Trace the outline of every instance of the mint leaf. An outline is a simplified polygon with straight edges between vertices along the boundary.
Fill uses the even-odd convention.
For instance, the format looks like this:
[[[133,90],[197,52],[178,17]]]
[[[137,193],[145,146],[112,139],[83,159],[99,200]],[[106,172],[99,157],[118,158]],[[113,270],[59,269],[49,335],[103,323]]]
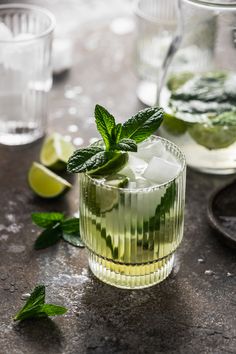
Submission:
[[[61,239],[62,235],[62,231],[60,223],[55,224],[52,228],[46,229],[42,232],[36,240],[34,244],[34,248],[37,250],[39,249],[43,249],[51,246],[55,244]]]
[[[50,304],[44,304],[41,308],[39,314],[43,314],[48,316],[52,316],[61,315],[67,312],[69,310],[66,308],[61,306]]]
[[[64,314],[67,310],[66,308],[60,306],[48,304],[45,304],[45,286],[43,285],[40,285],[36,286],[27,302],[26,303],[14,317],[14,321],[23,320],[25,320],[31,318],[35,318],[48,316],[52,316]]]
[[[114,143],[118,143],[119,142],[122,130],[122,125],[123,124],[120,123],[116,124],[113,128],[111,134],[112,141],[113,145]]]
[[[67,167],[68,171],[74,173],[79,173],[93,170],[103,165],[107,162],[114,156],[114,152],[107,152],[101,147],[97,147],[93,146],[88,148],[80,149],[76,150],[73,154],[69,159]]]
[[[67,242],[73,245],[74,246],[82,248],[86,247],[85,246],[79,234],[66,234],[64,232],[63,236],[63,239]]]
[[[149,108],[142,110],[132,117],[127,121],[123,124],[122,129],[121,138],[128,138],[133,139],[137,143],[141,142],[147,138],[157,130],[163,121],[163,117],[164,113],[162,108],[156,107],[152,107],[154,108]]]
[[[126,138],[122,138],[114,147],[113,146],[114,150],[128,151],[133,152],[137,152],[137,146],[136,142],[132,139]]]
[[[213,125],[221,126],[225,126],[236,127],[236,111],[227,111],[229,112],[225,112],[215,117],[210,120]]]
[[[63,232],[67,234],[79,234],[80,232],[80,225],[79,218],[69,218],[62,222],[61,225]]]
[[[95,107],[95,119],[97,127],[97,128],[103,139],[107,150],[109,150],[110,147],[112,143],[112,131],[115,126],[115,120],[113,116],[103,107],[97,104]]]
[[[21,310],[17,315],[21,312],[27,309],[28,308],[30,308],[44,304],[45,300],[45,286],[43,285],[39,285],[37,286],[36,286],[29,298],[27,300],[25,304]]]
[[[36,212],[38,213],[32,213],[31,216],[32,219],[35,224],[43,228],[51,228],[64,218],[64,215],[61,213],[56,212],[44,213]]]
[[[80,227],[79,218],[71,218],[62,222],[61,227],[62,225],[63,235],[63,239],[67,242],[77,247],[84,247],[83,241],[81,240],[80,235]]]

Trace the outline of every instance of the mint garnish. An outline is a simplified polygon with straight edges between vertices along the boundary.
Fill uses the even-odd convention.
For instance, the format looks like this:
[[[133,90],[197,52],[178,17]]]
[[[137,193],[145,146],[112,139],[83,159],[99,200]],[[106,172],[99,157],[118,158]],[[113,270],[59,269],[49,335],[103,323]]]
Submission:
[[[52,316],[61,315],[67,312],[67,309],[64,307],[52,304],[45,304],[45,286],[43,285],[39,285],[37,286],[36,286],[29,298],[26,302],[25,304],[15,316],[13,321],[19,321],[34,318]]]
[[[68,172],[77,173],[87,172],[93,175],[103,176],[112,174],[117,172],[124,167],[124,163],[127,163],[128,159],[128,154],[124,154],[124,152],[137,152],[137,143],[138,143],[146,139],[158,129],[162,122],[164,113],[162,109],[158,107],[148,108],[139,112],[122,125],[121,123],[116,124],[115,119],[105,108],[99,105],[95,105],[95,119],[98,130],[103,140],[104,145],[97,143],[85,148],[76,150],[69,159],[67,166]]]
[[[132,139],[137,143],[139,143],[146,139],[158,129],[162,122],[164,113],[162,109],[157,107],[152,107],[154,108],[149,108],[142,110],[132,117],[127,121],[123,124],[122,129],[121,138],[128,138]]]
[[[79,218],[69,218],[65,219],[64,215],[61,213],[56,213],[50,212],[52,213],[33,213],[32,218],[33,222],[37,225],[46,229],[40,233],[34,244],[34,249],[43,249],[51,246],[55,244],[63,238],[67,242],[75,246],[80,247],[85,247],[80,237],[80,229]]]

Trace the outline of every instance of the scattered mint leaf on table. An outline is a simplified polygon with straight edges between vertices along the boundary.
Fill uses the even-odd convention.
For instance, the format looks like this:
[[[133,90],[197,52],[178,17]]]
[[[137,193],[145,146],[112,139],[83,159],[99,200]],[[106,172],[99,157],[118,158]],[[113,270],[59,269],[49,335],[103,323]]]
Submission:
[[[64,215],[61,213],[56,212],[46,213],[42,212],[42,213],[37,212],[39,213],[32,213],[31,216],[34,223],[39,226],[45,228],[49,228],[54,226],[60,221],[63,219],[64,219]]]
[[[43,285],[37,285],[23,307],[17,313],[14,318],[14,321],[19,321],[34,318],[52,316],[61,315],[67,312],[66,308],[61,306],[50,304],[45,304],[45,286]]]
[[[43,231],[36,240],[34,244],[34,248],[37,250],[46,248],[51,246],[55,244],[61,239],[62,235],[62,230],[59,222],[56,225],[51,228],[48,228]]]
[[[32,213],[32,220],[36,223],[37,220],[37,225],[42,227],[45,229],[41,233],[36,240],[34,244],[34,248],[38,250],[46,248],[51,246],[55,244],[63,238],[67,242],[75,246],[80,247],[85,247],[80,237],[80,229],[79,218],[69,218],[65,219],[64,215],[61,213],[50,212],[52,213]],[[55,225],[51,226],[50,222],[46,222],[52,220],[58,218]],[[49,224],[49,227],[45,226]]]
[[[74,246],[78,247],[83,248],[85,247],[83,242],[81,238],[77,236],[79,235],[77,234],[69,234],[63,233],[63,237],[64,241],[65,241],[73,245]]]
[[[95,119],[98,130],[104,142],[104,146],[99,143],[93,144],[86,148],[76,150],[68,161],[67,168],[68,172],[75,173],[80,173],[87,172],[95,176],[106,176],[117,172],[124,167],[128,160],[128,155],[122,154],[121,153],[130,151],[135,153],[137,150],[137,143],[141,142],[146,139],[157,130],[163,121],[164,111],[158,107],[147,108],[139,112],[122,125],[121,123],[116,124],[115,119],[105,108],[99,105],[95,105]],[[116,154],[120,151],[120,156]]]
[[[63,221],[62,220],[61,226],[64,233],[69,234],[78,234],[80,229],[79,230],[80,226],[79,218],[70,218]]]

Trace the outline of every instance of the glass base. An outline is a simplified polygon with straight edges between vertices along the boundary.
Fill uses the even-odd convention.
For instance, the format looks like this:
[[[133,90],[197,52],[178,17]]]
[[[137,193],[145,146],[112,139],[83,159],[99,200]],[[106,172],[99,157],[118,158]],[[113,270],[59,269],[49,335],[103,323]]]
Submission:
[[[164,280],[171,273],[174,263],[174,254],[172,254],[163,259],[156,262],[146,264],[136,265],[128,265],[116,263],[105,259],[96,255],[89,250],[89,265],[92,272],[97,278],[104,282],[108,284],[119,288],[132,289],[140,289],[152,286]]]
[[[10,122],[9,123],[4,125],[5,130],[1,124],[0,127],[0,144],[4,145],[13,146],[17,146],[22,145],[29,144],[41,138],[44,134],[44,132],[33,125],[33,124]]]

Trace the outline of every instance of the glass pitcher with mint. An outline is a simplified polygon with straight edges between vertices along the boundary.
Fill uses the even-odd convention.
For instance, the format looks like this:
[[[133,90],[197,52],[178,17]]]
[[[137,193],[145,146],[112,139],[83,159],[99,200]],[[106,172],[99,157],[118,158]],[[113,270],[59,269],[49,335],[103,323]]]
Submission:
[[[162,136],[173,141],[184,151],[188,165],[203,172],[218,174],[228,174],[236,172],[236,1],[230,0],[178,0],[178,30],[166,57],[164,65],[164,71],[159,102],[167,113],[162,128]]]

